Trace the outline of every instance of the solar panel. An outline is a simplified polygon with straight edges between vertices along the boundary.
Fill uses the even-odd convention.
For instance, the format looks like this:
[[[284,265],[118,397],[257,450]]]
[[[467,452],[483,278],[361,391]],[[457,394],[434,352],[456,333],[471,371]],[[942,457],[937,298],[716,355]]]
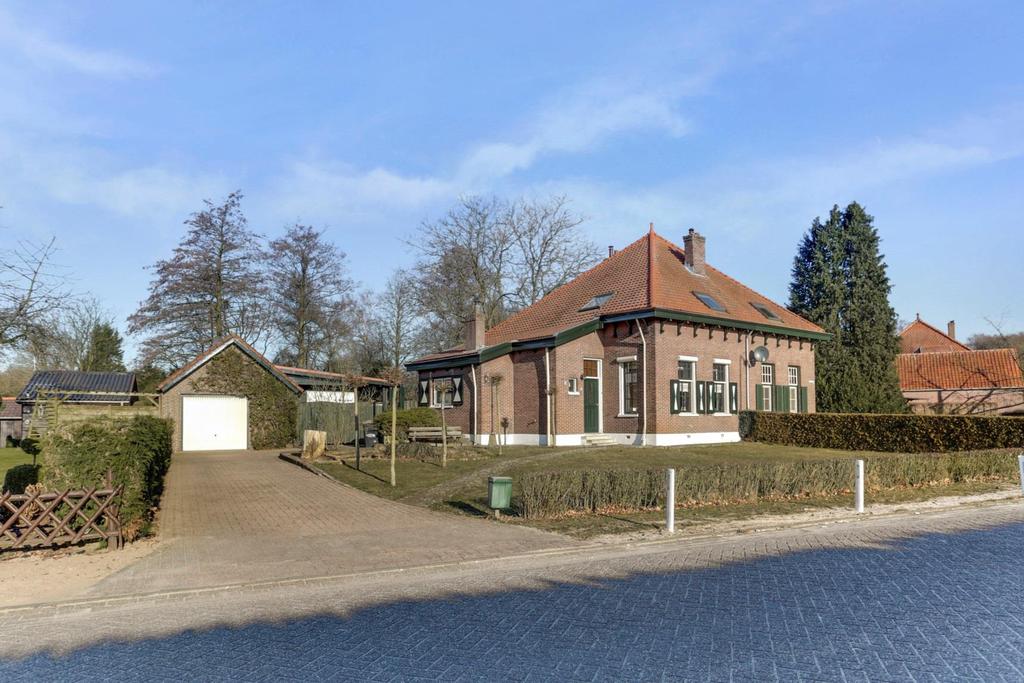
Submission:
[[[710,309],[721,312],[725,312],[728,310],[712,296],[708,294],[700,292],[694,292],[695,296]]]

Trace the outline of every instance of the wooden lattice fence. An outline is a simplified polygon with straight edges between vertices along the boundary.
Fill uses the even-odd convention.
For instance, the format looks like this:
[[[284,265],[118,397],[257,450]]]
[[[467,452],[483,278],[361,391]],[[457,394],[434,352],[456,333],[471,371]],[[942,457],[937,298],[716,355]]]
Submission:
[[[123,537],[117,509],[123,487],[75,490],[59,492],[34,491],[22,494],[0,493],[0,551],[29,548],[53,547],[95,540],[106,540],[110,548],[121,548]]]

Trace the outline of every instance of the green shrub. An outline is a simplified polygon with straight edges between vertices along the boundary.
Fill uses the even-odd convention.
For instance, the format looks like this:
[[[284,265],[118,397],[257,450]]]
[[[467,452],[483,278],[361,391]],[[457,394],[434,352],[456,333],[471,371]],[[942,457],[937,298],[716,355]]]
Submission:
[[[38,483],[40,466],[31,464],[21,464],[10,468],[6,471],[1,491],[14,494],[22,494],[29,485]]]
[[[687,506],[757,501],[761,499],[784,499],[833,496],[851,492],[854,483],[855,469],[853,458],[748,464],[692,465],[677,468],[677,504]],[[551,517],[573,512],[619,511],[653,509],[664,505],[666,481],[665,469],[596,469],[526,473],[515,480],[518,513],[528,518]],[[1016,481],[1018,474],[1016,456],[1008,451],[877,456],[866,461],[866,487],[872,490],[918,487],[976,480],[997,480]]]
[[[440,417],[437,410],[424,407],[415,408],[397,411],[397,422],[398,440],[403,441],[407,440],[409,427],[441,427]],[[375,420],[379,433],[383,436],[391,436],[391,411],[385,411],[377,416]]]
[[[20,440],[12,435],[7,435],[5,445],[8,448],[20,448]]]
[[[860,414],[743,412],[740,418],[740,433],[747,440],[804,447],[910,453],[926,453],[1024,447],[1024,419],[1017,417],[994,417],[947,415],[890,415]]]
[[[19,447],[26,453],[33,456],[39,455],[40,447],[38,440],[28,437],[20,439]]]
[[[124,490],[120,503],[120,519],[127,539],[132,540],[145,531],[162,492],[164,476],[170,463],[172,426],[171,421],[149,416],[140,416],[129,419],[114,419],[72,424],[49,433],[44,440],[42,450],[43,471],[42,483],[51,490],[103,487],[109,471],[115,485],[122,485]]]

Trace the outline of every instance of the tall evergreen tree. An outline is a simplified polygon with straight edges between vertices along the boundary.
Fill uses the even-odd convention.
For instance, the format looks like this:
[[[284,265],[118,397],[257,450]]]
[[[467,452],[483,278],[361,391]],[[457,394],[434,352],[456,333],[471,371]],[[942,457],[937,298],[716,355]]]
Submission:
[[[833,412],[901,412],[906,408],[899,389],[895,358],[899,351],[896,315],[888,300],[891,288],[873,219],[855,201],[843,210],[834,205],[825,223],[816,217],[809,231],[803,238],[794,261],[790,291],[790,309],[817,324],[834,336],[830,341],[818,343],[816,350],[816,397],[819,410]]]
[[[94,325],[90,334],[89,345],[82,364],[82,369],[92,371],[123,372],[125,368],[123,359],[122,338],[119,332],[109,323],[105,322]]]

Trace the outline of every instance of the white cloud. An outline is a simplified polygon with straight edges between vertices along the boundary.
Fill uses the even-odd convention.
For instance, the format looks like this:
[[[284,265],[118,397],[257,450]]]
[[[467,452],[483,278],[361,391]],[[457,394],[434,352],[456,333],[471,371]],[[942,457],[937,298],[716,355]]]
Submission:
[[[89,49],[58,40],[38,30],[19,24],[10,12],[0,11],[0,45],[16,53],[38,67],[51,67],[70,70],[90,76],[117,79],[152,76],[158,72],[157,68],[138,60],[112,52]]]

